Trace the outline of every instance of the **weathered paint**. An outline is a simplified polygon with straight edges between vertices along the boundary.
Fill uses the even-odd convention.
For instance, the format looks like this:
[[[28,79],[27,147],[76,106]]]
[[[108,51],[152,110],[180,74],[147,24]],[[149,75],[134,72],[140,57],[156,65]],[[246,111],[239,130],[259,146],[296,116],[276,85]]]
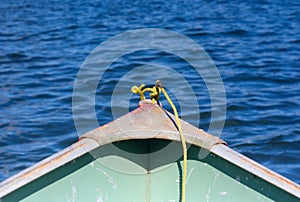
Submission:
[[[258,177],[263,179],[292,194],[300,198],[300,189],[299,185],[284,177],[272,171],[252,160],[244,156],[225,146],[221,145],[217,145],[210,151],[213,153],[217,155],[222,156],[222,158],[244,169]]]
[[[89,132],[83,135],[81,138],[88,138],[96,140],[100,145],[104,145],[112,142],[117,140],[118,141],[134,139],[147,139],[151,138],[173,140],[180,141],[180,138],[178,134],[178,131],[174,123],[174,116],[157,105],[149,104],[146,101],[146,104],[140,104],[139,108],[117,119],[116,120]],[[203,131],[203,130],[197,128],[182,120],[181,119],[182,130],[185,136],[186,142],[197,145],[209,150],[216,144],[226,144],[224,141]]]
[[[143,167],[143,162],[135,162],[125,159],[117,153],[113,153],[106,156],[100,156],[95,160],[86,164],[86,165],[64,177],[57,180],[34,193],[24,198],[23,201],[41,201],[46,199],[49,201],[134,201],[177,201],[180,197],[181,166],[179,161],[158,166],[153,166],[152,171],[148,171]],[[190,159],[188,162],[188,168],[187,193],[186,197],[187,201],[233,201],[237,199],[243,199],[244,202],[251,201],[272,201],[271,199],[243,184],[207,163],[208,159],[201,160],[197,159]],[[130,167],[131,173],[124,172],[114,169],[114,161],[119,163],[119,167]],[[192,148],[190,156],[197,156],[198,149]],[[101,160],[104,158],[110,158],[110,163],[104,165]],[[103,154],[107,148],[103,147],[94,153]],[[155,164],[154,158],[149,160]],[[213,156],[208,156],[211,161]],[[179,150],[181,144],[177,144]]]
[[[178,201],[180,197],[181,166],[179,166],[181,153],[179,138],[173,123],[167,116],[173,116],[163,111],[160,107],[143,103],[140,108],[106,125],[92,131],[86,135],[77,143],[0,184],[0,198],[4,201],[47,201],[130,201]],[[239,199],[246,201],[299,201],[300,195],[300,189],[298,185],[264,167],[227,147],[224,142],[182,121],[185,136],[188,143],[193,145],[189,149],[187,188],[187,201],[235,201]],[[125,125],[129,118],[133,120],[133,124]],[[154,126],[158,126],[160,130],[150,130]],[[151,117],[151,122],[144,121]],[[207,156],[198,155],[204,152]]]
[[[61,167],[62,169],[65,164],[72,162],[72,160],[77,158],[83,155],[88,151],[94,149],[99,145],[93,140],[86,139],[81,141],[74,144],[60,152],[44,160],[25,170],[3,182],[0,185],[0,199],[5,196],[9,195],[12,192],[17,192],[19,188],[29,184],[32,182],[36,181],[41,177],[47,174],[51,173],[51,171],[55,170]],[[48,184],[53,179],[49,180],[45,183]],[[35,189],[38,189],[39,185],[37,185]],[[42,184],[41,182],[41,186],[43,186]]]

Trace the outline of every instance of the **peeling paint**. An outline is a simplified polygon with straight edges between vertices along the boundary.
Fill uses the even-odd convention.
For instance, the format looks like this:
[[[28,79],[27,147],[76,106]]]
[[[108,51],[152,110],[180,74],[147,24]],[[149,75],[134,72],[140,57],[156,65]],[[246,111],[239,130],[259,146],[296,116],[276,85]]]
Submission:
[[[74,184],[72,180],[70,180],[71,186],[72,195],[71,198],[68,199],[68,202],[74,202],[75,201],[75,197],[77,192],[76,186]]]
[[[214,187],[218,177],[220,176],[220,172],[216,171],[215,170],[215,174],[214,179],[211,186],[210,188],[209,186],[208,191],[208,192],[205,196],[207,202],[208,202],[210,197],[211,191],[211,187],[212,187]]]
[[[192,171],[193,173],[194,168],[191,168],[191,169],[187,177],[186,184],[187,184],[190,178]]]
[[[270,170],[254,161],[239,153],[238,153],[231,149],[220,144],[219,144],[211,150],[211,152],[219,156],[221,156],[226,160],[231,162],[244,169],[262,179],[267,181],[284,190],[294,194],[295,196],[299,196],[300,186],[288,179]]]
[[[107,201],[108,199],[108,194],[106,191],[105,196],[101,190],[101,188],[97,189],[96,192],[98,192],[97,198],[96,201],[99,202],[103,202],[104,200]]]
[[[223,196],[229,194],[226,192],[219,192],[219,194]]]
[[[86,153],[93,148],[96,148],[96,144],[93,139],[83,138],[79,141],[87,141],[82,143],[77,143],[52,157],[45,160],[31,168],[26,170],[15,177],[5,182],[4,181],[5,187],[0,185],[0,198],[11,192],[21,187],[47,173],[52,171],[60,166],[64,165],[70,161],[70,159],[74,159]],[[237,166],[246,170],[243,174],[249,172],[258,176],[256,177],[263,179],[267,182],[272,183],[283,190],[291,192],[293,194],[298,194],[300,190],[299,186],[288,180],[239,154],[222,145],[214,146],[213,154],[219,156]],[[106,179],[112,186],[112,188],[117,189],[118,185],[115,179],[106,172],[100,168],[95,168],[104,175],[104,184]],[[78,197],[76,186],[70,179],[72,194],[70,197],[70,190],[68,190],[68,196],[65,197],[66,201],[75,201],[76,196]],[[205,196],[207,202],[210,198],[211,194],[215,192],[214,185],[220,173],[215,173],[213,184],[208,188],[208,192]],[[97,197],[97,201],[108,200],[108,192],[100,192]],[[188,182],[193,170],[191,168],[186,180]],[[94,161],[89,165],[93,168],[96,167]],[[221,195],[226,195],[228,192],[217,192]],[[237,176],[235,180],[240,181],[240,176]],[[180,179],[175,179],[176,183],[180,183]],[[205,162],[203,166],[208,166]],[[248,181],[248,176],[244,178]],[[255,182],[259,184],[259,180]],[[163,138],[159,136],[156,138]],[[245,188],[249,189],[247,185]],[[228,168],[227,164],[225,168]]]
[[[207,202],[208,202],[210,197],[211,191],[209,186],[208,191],[208,192],[205,196]]]
[[[108,182],[112,184],[112,188],[117,189],[118,187],[117,183],[112,176],[111,176],[106,172],[101,169],[102,168],[96,167],[96,171],[97,170],[103,174],[107,177]]]

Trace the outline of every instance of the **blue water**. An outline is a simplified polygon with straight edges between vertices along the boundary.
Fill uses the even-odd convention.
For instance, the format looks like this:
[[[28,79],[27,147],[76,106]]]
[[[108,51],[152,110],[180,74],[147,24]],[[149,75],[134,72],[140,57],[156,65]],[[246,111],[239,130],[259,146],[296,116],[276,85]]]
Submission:
[[[0,3],[0,160],[0,181],[9,177],[75,142],[78,138],[72,116],[72,90],[78,70],[88,54],[102,42],[120,33],[134,29],[152,27],[169,29],[187,36],[194,40],[206,50],[216,65],[224,82],[227,98],[227,113],[225,125],[221,138],[228,142],[230,147],[300,184],[300,34],[300,1],[253,0],[249,1],[192,1],[79,1],[74,0],[46,1],[2,1]],[[118,81],[132,66],[154,62],[171,67],[175,67],[188,81],[196,93],[199,104],[200,122],[199,126],[207,130],[211,116],[210,101],[203,81],[194,78],[190,71],[184,71],[187,63],[169,54],[163,53],[140,51],[122,58],[112,65],[99,84],[96,99],[96,109],[99,123],[103,124],[112,120],[110,105],[111,95]],[[130,108],[137,104],[138,98],[132,97]],[[198,112],[192,111],[181,111],[186,114]],[[178,92],[185,97],[184,90]],[[195,122],[191,120],[186,116],[186,121]],[[129,90],[127,95],[132,96]],[[156,78],[150,78],[155,82]]]

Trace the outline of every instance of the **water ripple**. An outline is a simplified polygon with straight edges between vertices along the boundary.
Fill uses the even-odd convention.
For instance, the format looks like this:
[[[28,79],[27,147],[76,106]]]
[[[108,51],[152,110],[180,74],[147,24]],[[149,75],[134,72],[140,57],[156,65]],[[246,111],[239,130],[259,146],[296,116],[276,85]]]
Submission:
[[[300,45],[299,15],[300,5],[295,1],[286,2],[265,0],[243,1],[201,1],[189,2],[155,1],[150,3],[144,0],[138,1],[59,1],[55,0],[47,2],[19,0],[21,1],[2,1],[0,5],[0,89],[1,93],[0,104],[0,181],[77,141],[78,137],[72,120],[72,90],[78,69],[91,50],[108,38],[128,30],[149,27],[156,27],[170,29],[186,35],[195,40],[209,53],[219,70],[227,92],[227,118],[222,138],[226,140],[231,147],[270,168],[299,183],[300,141],[300,92],[299,77]],[[186,111],[181,111],[182,116],[191,123],[196,123],[195,116],[200,114],[200,127],[208,130],[211,114],[210,98],[205,84],[186,62],[172,54],[156,51],[140,51],[125,56],[113,63],[98,85],[96,100],[96,108],[99,125],[113,120],[110,107],[111,95],[118,81],[129,71],[139,66],[153,63],[167,66],[179,72],[190,84],[195,92],[200,110],[196,112],[190,104],[186,104]],[[175,80],[170,79],[173,75],[162,71],[160,75],[162,80],[169,80],[172,86],[178,85],[179,97],[185,97],[185,89]],[[134,75],[125,81],[124,85],[138,84],[145,76],[141,75]],[[81,126],[89,131],[90,121],[86,116]],[[137,106],[138,98],[132,97],[129,108],[133,109]],[[149,73],[148,82],[155,82],[157,75]],[[119,96],[130,95],[130,91],[125,91]],[[189,59],[194,59],[194,53],[191,49]],[[117,108],[121,112],[125,108],[120,104]],[[89,85],[93,81],[87,80],[85,85]],[[91,99],[80,95],[80,99]],[[160,36],[167,40],[166,36]]]

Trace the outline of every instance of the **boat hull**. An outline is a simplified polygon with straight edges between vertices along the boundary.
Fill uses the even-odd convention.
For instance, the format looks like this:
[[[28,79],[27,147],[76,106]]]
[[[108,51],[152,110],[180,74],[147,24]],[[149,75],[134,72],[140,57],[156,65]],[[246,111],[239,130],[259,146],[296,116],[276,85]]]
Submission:
[[[136,110],[123,117],[90,132],[85,135],[76,143],[56,154],[12,177],[0,184],[0,202],[13,201],[150,201],[180,201],[181,195],[182,165],[182,150],[177,130],[174,124],[173,117],[158,106],[146,103]],[[222,141],[182,121],[184,132],[188,146],[187,178],[186,185],[186,201],[281,201],[299,201],[300,195],[299,185],[277,174],[231,149]],[[152,118],[151,125],[144,121],[145,117]],[[161,126],[163,122],[163,128],[159,130],[153,130],[154,126]],[[128,119],[134,122],[132,124],[128,123]]]

